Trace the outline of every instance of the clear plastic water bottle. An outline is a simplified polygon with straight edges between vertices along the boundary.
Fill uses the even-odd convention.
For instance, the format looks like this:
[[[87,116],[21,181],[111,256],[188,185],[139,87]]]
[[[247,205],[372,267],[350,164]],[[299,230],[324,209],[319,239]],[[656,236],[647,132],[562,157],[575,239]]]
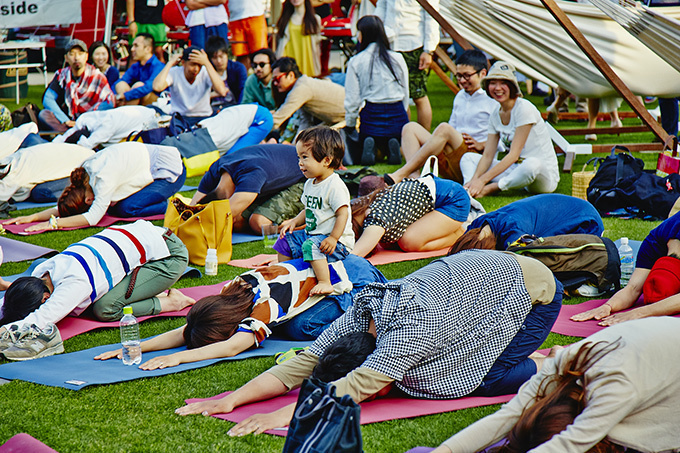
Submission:
[[[627,237],[624,237],[620,239],[621,244],[618,250],[620,258],[621,276],[620,280],[620,284],[622,288],[626,286],[630,279],[634,269],[633,254],[633,249],[629,245],[629,241]]]
[[[207,248],[207,253],[205,261],[205,272],[206,276],[216,276],[218,272],[218,266],[217,249]]]
[[[123,311],[124,315],[120,322],[120,330],[123,356],[122,360],[124,365],[137,365],[141,363],[142,358],[142,354],[140,342],[139,328],[137,320],[133,315],[132,307],[126,306]]]

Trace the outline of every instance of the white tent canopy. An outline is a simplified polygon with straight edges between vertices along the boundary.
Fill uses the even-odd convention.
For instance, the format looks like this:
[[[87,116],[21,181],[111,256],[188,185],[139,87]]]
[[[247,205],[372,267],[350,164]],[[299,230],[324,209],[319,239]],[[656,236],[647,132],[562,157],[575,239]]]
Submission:
[[[514,64],[519,71],[532,78],[543,81],[552,86],[558,85],[577,95],[587,97],[603,97],[617,94],[599,71],[539,0],[440,0],[440,12],[466,40],[499,59],[506,60]],[[680,73],[660,57],[628,33],[625,29],[594,6],[557,0],[558,4],[627,86],[636,94],[666,97],[680,96]],[[680,7],[663,7],[663,14],[675,18],[680,18]]]

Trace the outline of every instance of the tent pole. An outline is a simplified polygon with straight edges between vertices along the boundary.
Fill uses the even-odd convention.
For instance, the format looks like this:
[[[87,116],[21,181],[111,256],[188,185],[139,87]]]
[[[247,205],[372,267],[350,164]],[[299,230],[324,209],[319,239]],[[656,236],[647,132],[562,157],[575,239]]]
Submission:
[[[473,46],[455,30],[451,24],[446,21],[436,9],[426,0],[417,0],[421,7],[425,9],[428,14],[434,18],[445,32],[450,35],[452,39],[458,43],[463,49],[468,50],[473,49]]]
[[[112,35],[114,0],[107,0],[105,22],[104,37],[104,41],[106,45],[110,47]]]
[[[640,118],[662,142],[666,141],[668,134],[651,115],[640,101],[631,91],[590,43],[587,39],[555,2],[555,0],[541,0],[542,3],[591,61],[599,70],[616,91],[622,96]]]

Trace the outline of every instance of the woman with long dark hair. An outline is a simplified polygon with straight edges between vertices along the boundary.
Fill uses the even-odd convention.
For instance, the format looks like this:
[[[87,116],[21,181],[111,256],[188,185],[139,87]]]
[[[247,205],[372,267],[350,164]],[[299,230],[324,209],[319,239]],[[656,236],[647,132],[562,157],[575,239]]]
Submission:
[[[320,74],[321,68],[320,58],[321,20],[315,13],[310,0],[286,0],[282,7],[282,12],[277,24],[277,59],[286,56],[295,59],[300,70],[303,74],[314,77]]]
[[[402,55],[391,50],[381,19],[376,16],[364,16],[357,23],[359,51],[348,63],[345,87],[345,106],[347,127],[354,128],[358,117],[360,117],[360,142],[363,147],[361,165],[374,165],[376,157],[376,147],[387,151],[389,164],[401,164],[400,143],[401,129],[408,121],[407,111],[409,103],[408,69]]]
[[[605,329],[579,342],[557,352],[554,358],[546,360],[541,370],[519,389],[518,394],[497,412],[473,424],[444,442],[434,453],[479,451],[503,439],[507,439],[495,452],[577,452],[678,451],[680,447],[680,434],[677,429],[680,418],[678,407],[680,403],[680,352],[673,345],[680,341],[680,319],[665,317],[631,321]]]

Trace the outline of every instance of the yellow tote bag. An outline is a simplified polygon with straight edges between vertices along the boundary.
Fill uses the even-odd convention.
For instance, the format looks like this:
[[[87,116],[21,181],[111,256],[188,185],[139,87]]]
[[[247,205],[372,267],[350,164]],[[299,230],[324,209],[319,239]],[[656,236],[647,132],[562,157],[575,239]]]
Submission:
[[[215,248],[217,252],[218,263],[225,264],[230,261],[232,254],[232,217],[229,200],[216,200],[204,205],[189,206],[189,199],[178,194],[170,198],[164,220],[164,226],[174,232],[187,247],[189,254],[189,261],[194,264],[204,266],[208,248]]]

